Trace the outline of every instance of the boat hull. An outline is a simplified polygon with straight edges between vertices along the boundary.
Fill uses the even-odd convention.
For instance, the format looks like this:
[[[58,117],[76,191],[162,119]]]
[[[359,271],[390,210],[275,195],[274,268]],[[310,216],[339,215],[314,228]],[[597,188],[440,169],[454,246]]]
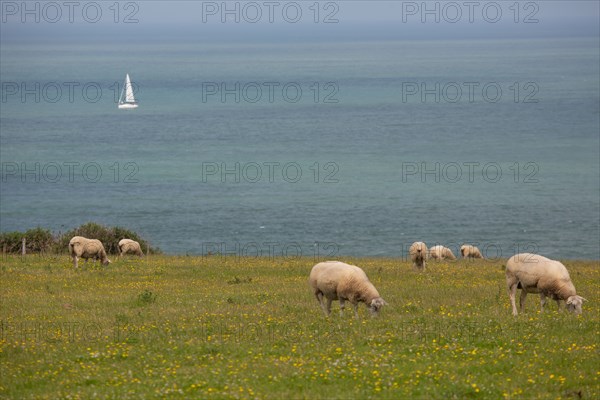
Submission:
[[[118,104],[118,109],[134,109],[138,107],[138,104],[136,103],[121,103],[123,104]]]

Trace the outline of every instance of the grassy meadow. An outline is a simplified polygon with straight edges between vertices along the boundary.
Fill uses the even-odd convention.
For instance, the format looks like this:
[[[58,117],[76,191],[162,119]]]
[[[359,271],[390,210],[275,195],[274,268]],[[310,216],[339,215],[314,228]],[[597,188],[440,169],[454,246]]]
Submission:
[[[548,303],[546,312],[539,313],[539,295],[528,296],[526,313],[512,317],[503,272],[505,260],[430,262],[426,273],[416,273],[406,259],[341,259],[362,267],[388,304],[377,318],[370,318],[363,304],[359,309],[360,319],[355,319],[351,307],[340,317],[338,302],[334,302],[331,318],[325,318],[306,282],[315,259],[161,256],[120,258],[105,268],[90,262],[84,270],[74,271],[68,256],[3,256],[0,268],[0,398],[88,399],[97,398],[247,398],[251,399],[316,398],[462,399],[469,398],[600,398],[600,269],[597,261],[565,261],[579,294],[588,299],[581,316],[558,312],[554,301]]]

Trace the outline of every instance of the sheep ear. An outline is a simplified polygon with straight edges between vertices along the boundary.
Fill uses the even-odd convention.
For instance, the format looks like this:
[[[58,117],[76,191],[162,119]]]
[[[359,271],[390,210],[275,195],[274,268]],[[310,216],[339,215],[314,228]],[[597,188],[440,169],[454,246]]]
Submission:
[[[567,306],[568,305],[573,303],[573,299],[571,298],[569,298],[566,302]]]
[[[578,297],[583,301],[588,301],[588,300],[580,296]]]

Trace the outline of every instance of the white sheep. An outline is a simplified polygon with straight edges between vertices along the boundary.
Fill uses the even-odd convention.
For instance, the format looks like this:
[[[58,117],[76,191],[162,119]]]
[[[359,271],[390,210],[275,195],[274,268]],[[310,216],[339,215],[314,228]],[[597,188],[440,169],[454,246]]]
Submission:
[[[86,260],[90,258],[94,260],[99,259],[102,263],[102,265],[107,265],[112,262],[107,257],[104,247],[100,241],[96,239],[89,239],[79,236],[74,236],[69,243],[69,251],[70,255],[73,259],[74,267],[78,269],[78,259],[82,258]]]
[[[141,257],[144,256],[140,245],[139,242],[129,239],[123,239],[119,241],[118,245],[120,253],[120,256],[123,256],[128,253],[132,253]]]
[[[409,249],[409,254],[413,263],[413,268],[420,270],[424,270],[426,267],[426,263],[428,250],[426,244],[423,242],[414,242]]]
[[[377,315],[381,307],[387,304],[380,296],[377,290],[369,280],[367,276],[361,268],[338,261],[329,261],[316,264],[312,269],[309,278],[309,282],[325,314],[329,316],[331,312],[331,304],[333,300],[340,300],[340,314],[342,314],[345,307],[345,301],[348,300],[353,306],[356,317],[358,317],[358,302],[364,302],[367,306],[372,316]],[[325,305],[323,298],[327,298],[327,304]]]
[[[463,258],[477,258],[482,259],[484,258],[481,253],[479,249],[475,246],[466,244],[463,244],[460,249],[461,254]]]
[[[432,247],[429,251],[429,255],[431,258],[439,260],[444,259],[456,260],[456,258],[452,251],[448,248],[441,245],[437,245]]]
[[[518,315],[515,300],[517,288],[521,288],[520,301],[520,308],[522,313],[527,293],[540,293],[542,312],[546,301],[546,296],[556,300],[560,310],[560,300],[564,300],[568,310],[577,314],[582,313],[582,304],[585,299],[577,294],[566,267],[561,263],[536,254],[522,253],[512,256],[506,263],[506,278],[513,315]]]

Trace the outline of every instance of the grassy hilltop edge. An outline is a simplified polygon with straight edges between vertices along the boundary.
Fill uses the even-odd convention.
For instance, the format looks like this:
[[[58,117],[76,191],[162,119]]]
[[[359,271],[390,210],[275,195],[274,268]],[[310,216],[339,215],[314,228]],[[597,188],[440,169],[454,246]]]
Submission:
[[[208,398],[600,398],[600,362],[598,340],[600,336],[600,266],[598,261],[564,260],[579,294],[588,299],[580,316],[557,311],[555,302],[549,302],[544,313],[539,312],[539,295],[528,295],[525,313],[512,317],[503,273],[506,260],[429,261],[426,273],[415,272],[406,259],[339,258],[363,268],[388,304],[377,318],[370,318],[363,304],[359,309],[360,319],[355,319],[350,309],[342,317],[335,301],[331,318],[325,318],[307,284],[309,270],[318,260],[311,258],[243,258],[232,256],[161,256],[113,258],[108,268],[89,262],[84,269],[75,271],[67,254],[55,255],[3,255],[0,270],[0,398],[130,398],[171,396]]]

